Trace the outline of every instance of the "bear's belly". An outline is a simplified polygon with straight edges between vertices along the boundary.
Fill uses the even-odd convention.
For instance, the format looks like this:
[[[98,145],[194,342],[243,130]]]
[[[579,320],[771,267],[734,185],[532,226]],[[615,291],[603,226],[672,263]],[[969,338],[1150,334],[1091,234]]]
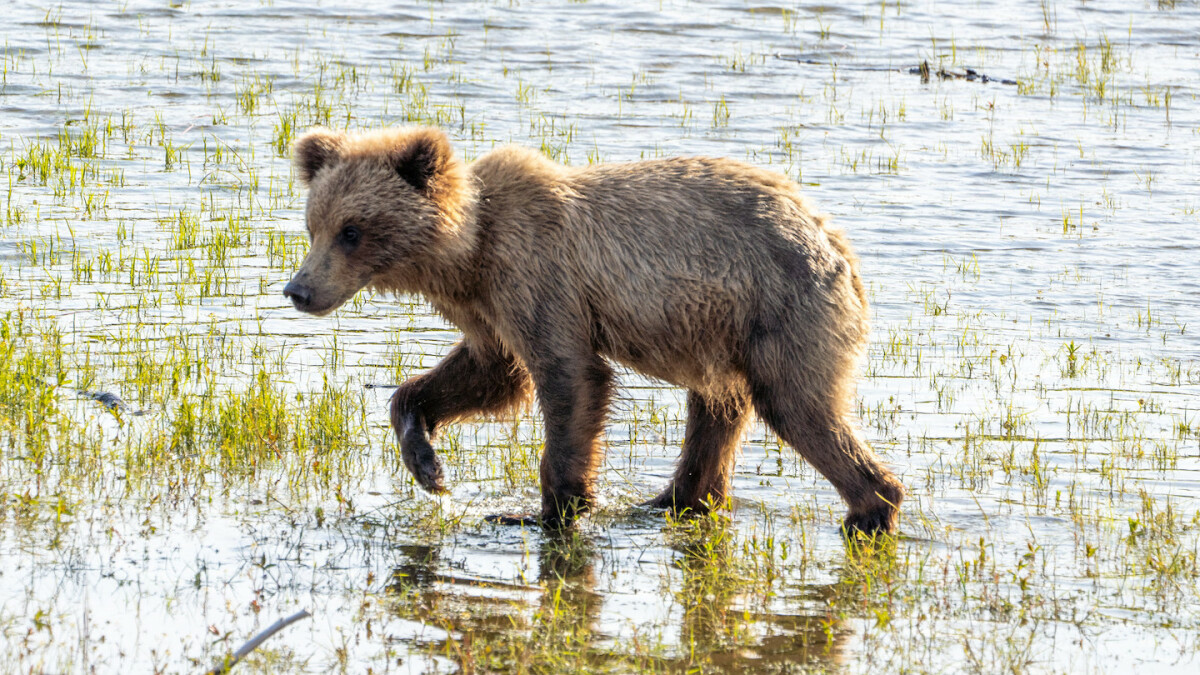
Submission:
[[[743,382],[739,372],[725,364],[709,367],[697,361],[683,362],[677,360],[669,362],[655,362],[644,359],[636,360],[620,357],[616,355],[605,355],[616,363],[625,366],[642,375],[656,379],[715,398],[721,397],[732,388],[740,386]]]
[[[602,356],[643,375],[703,393],[714,393],[727,391],[733,382],[741,382],[740,370],[734,360],[727,339],[704,339],[681,326],[677,332],[664,332],[660,330],[628,331],[615,335],[609,330],[598,330],[596,349]]]

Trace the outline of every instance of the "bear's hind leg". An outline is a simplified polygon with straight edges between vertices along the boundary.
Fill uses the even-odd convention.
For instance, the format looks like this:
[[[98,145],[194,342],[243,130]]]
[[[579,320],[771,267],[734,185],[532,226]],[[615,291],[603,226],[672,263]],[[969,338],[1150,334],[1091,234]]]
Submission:
[[[401,455],[406,466],[423,489],[435,493],[444,491],[442,466],[429,440],[441,423],[475,414],[494,414],[502,412],[526,400],[530,391],[529,377],[523,365],[496,345],[468,338],[459,342],[439,364],[429,371],[405,382],[394,393],[391,402],[391,423],[401,445]]]
[[[644,505],[654,508],[671,509],[678,513],[686,511],[703,512],[708,505],[720,505],[728,494],[742,432],[749,418],[749,403],[745,394],[740,392],[721,399],[709,400],[694,391],[688,391],[688,419],[682,451],[673,480],[664,491]]]
[[[752,355],[750,373],[751,399],[758,414],[784,441],[791,445],[820,473],[832,483],[850,509],[843,523],[846,534],[892,532],[896,529],[904,488],[897,478],[882,463],[860,434],[849,412],[854,360],[848,356],[822,358],[793,349],[770,349],[781,345],[766,339]]]
[[[848,535],[857,531],[869,534],[895,531],[897,524],[900,504],[904,496],[904,488],[891,472],[886,468],[845,417],[803,400],[798,396],[756,391],[753,398],[756,409],[765,422],[786,442],[791,445],[821,474],[832,483],[849,507],[849,512],[844,521],[844,529]]]

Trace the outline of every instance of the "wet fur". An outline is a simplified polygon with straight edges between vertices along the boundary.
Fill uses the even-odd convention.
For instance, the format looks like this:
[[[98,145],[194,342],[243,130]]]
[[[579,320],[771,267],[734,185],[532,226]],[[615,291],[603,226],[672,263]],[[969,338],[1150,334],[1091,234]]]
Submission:
[[[844,235],[811,210],[794,183],[782,175],[728,159],[685,158],[567,168],[520,147],[500,147],[468,165],[455,157],[444,134],[422,127],[350,136],[318,129],[296,141],[295,157],[300,176],[311,187],[306,216],[313,246],[294,282],[313,289],[313,314],[331,311],[367,284],[381,291],[421,294],[465,335],[441,365],[401,385],[392,400],[392,419],[406,464],[425,490],[444,490],[442,470],[428,438],[444,423],[476,414],[497,414],[537,396],[547,427],[541,467],[543,524],[567,524],[590,506],[602,452],[599,440],[614,386],[609,360],[688,389],[688,422],[682,455],[672,484],[650,503],[679,510],[704,508],[727,497],[741,436],[752,410],[835,486],[849,506],[846,530],[894,531],[904,488],[864,442],[851,415],[855,373],[867,341],[867,304],[854,255]],[[363,243],[351,252],[338,245],[338,233],[349,222],[363,230]]]

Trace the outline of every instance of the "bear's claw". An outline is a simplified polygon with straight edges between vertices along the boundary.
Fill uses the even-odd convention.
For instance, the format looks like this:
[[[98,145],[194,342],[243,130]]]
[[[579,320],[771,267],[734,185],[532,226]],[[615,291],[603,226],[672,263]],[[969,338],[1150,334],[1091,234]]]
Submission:
[[[895,507],[885,506],[862,513],[851,513],[843,520],[842,531],[844,536],[849,539],[859,535],[865,535],[869,537],[882,533],[890,534],[896,532],[899,512]]]
[[[669,489],[656,496],[639,504],[643,508],[655,510],[666,510],[674,508],[675,504],[673,494]]]
[[[443,482],[443,469],[439,458],[422,430],[417,425],[409,427],[403,436],[401,444],[401,455],[405,465],[421,488],[433,494],[440,494],[446,491]]]
[[[642,502],[639,506],[648,509],[669,511],[676,515],[682,515],[686,514],[701,515],[721,506],[724,500],[709,494],[702,499],[686,496],[683,490],[673,482],[652,499]]]
[[[423,489],[433,494],[441,494],[446,492],[443,481],[443,472],[439,461],[436,456],[431,456],[429,460],[416,466],[407,465],[419,486]]]

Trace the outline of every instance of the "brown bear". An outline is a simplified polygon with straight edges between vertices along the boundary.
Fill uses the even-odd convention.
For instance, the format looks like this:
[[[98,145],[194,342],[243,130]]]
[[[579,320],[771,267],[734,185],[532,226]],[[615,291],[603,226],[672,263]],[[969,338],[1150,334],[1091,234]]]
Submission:
[[[812,210],[788,177],[728,159],[682,158],[568,168],[520,147],[501,147],[468,164],[456,157],[445,134],[433,128],[402,128],[352,135],[316,128],[296,141],[293,154],[300,180],[310,188],[305,217],[312,248],[283,293],[302,311],[324,316],[367,286],[383,292],[419,293],[464,336],[437,367],[400,385],[391,402],[391,419],[406,465],[424,490],[443,492],[443,470],[429,439],[442,424],[470,416],[501,413],[536,396],[545,420],[546,440],[540,466],[542,503],[539,515],[510,519],[553,527],[570,523],[591,504],[601,453],[599,440],[615,382],[610,361],[688,389],[688,416],[681,458],[671,484],[648,505],[683,511],[723,502],[729,488],[742,433],[753,411],[833,484],[849,507],[845,531],[894,531],[905,489],[862,439],[851,414],[855,374],[866,344],[868,307],[854,255],[844,235]]]

